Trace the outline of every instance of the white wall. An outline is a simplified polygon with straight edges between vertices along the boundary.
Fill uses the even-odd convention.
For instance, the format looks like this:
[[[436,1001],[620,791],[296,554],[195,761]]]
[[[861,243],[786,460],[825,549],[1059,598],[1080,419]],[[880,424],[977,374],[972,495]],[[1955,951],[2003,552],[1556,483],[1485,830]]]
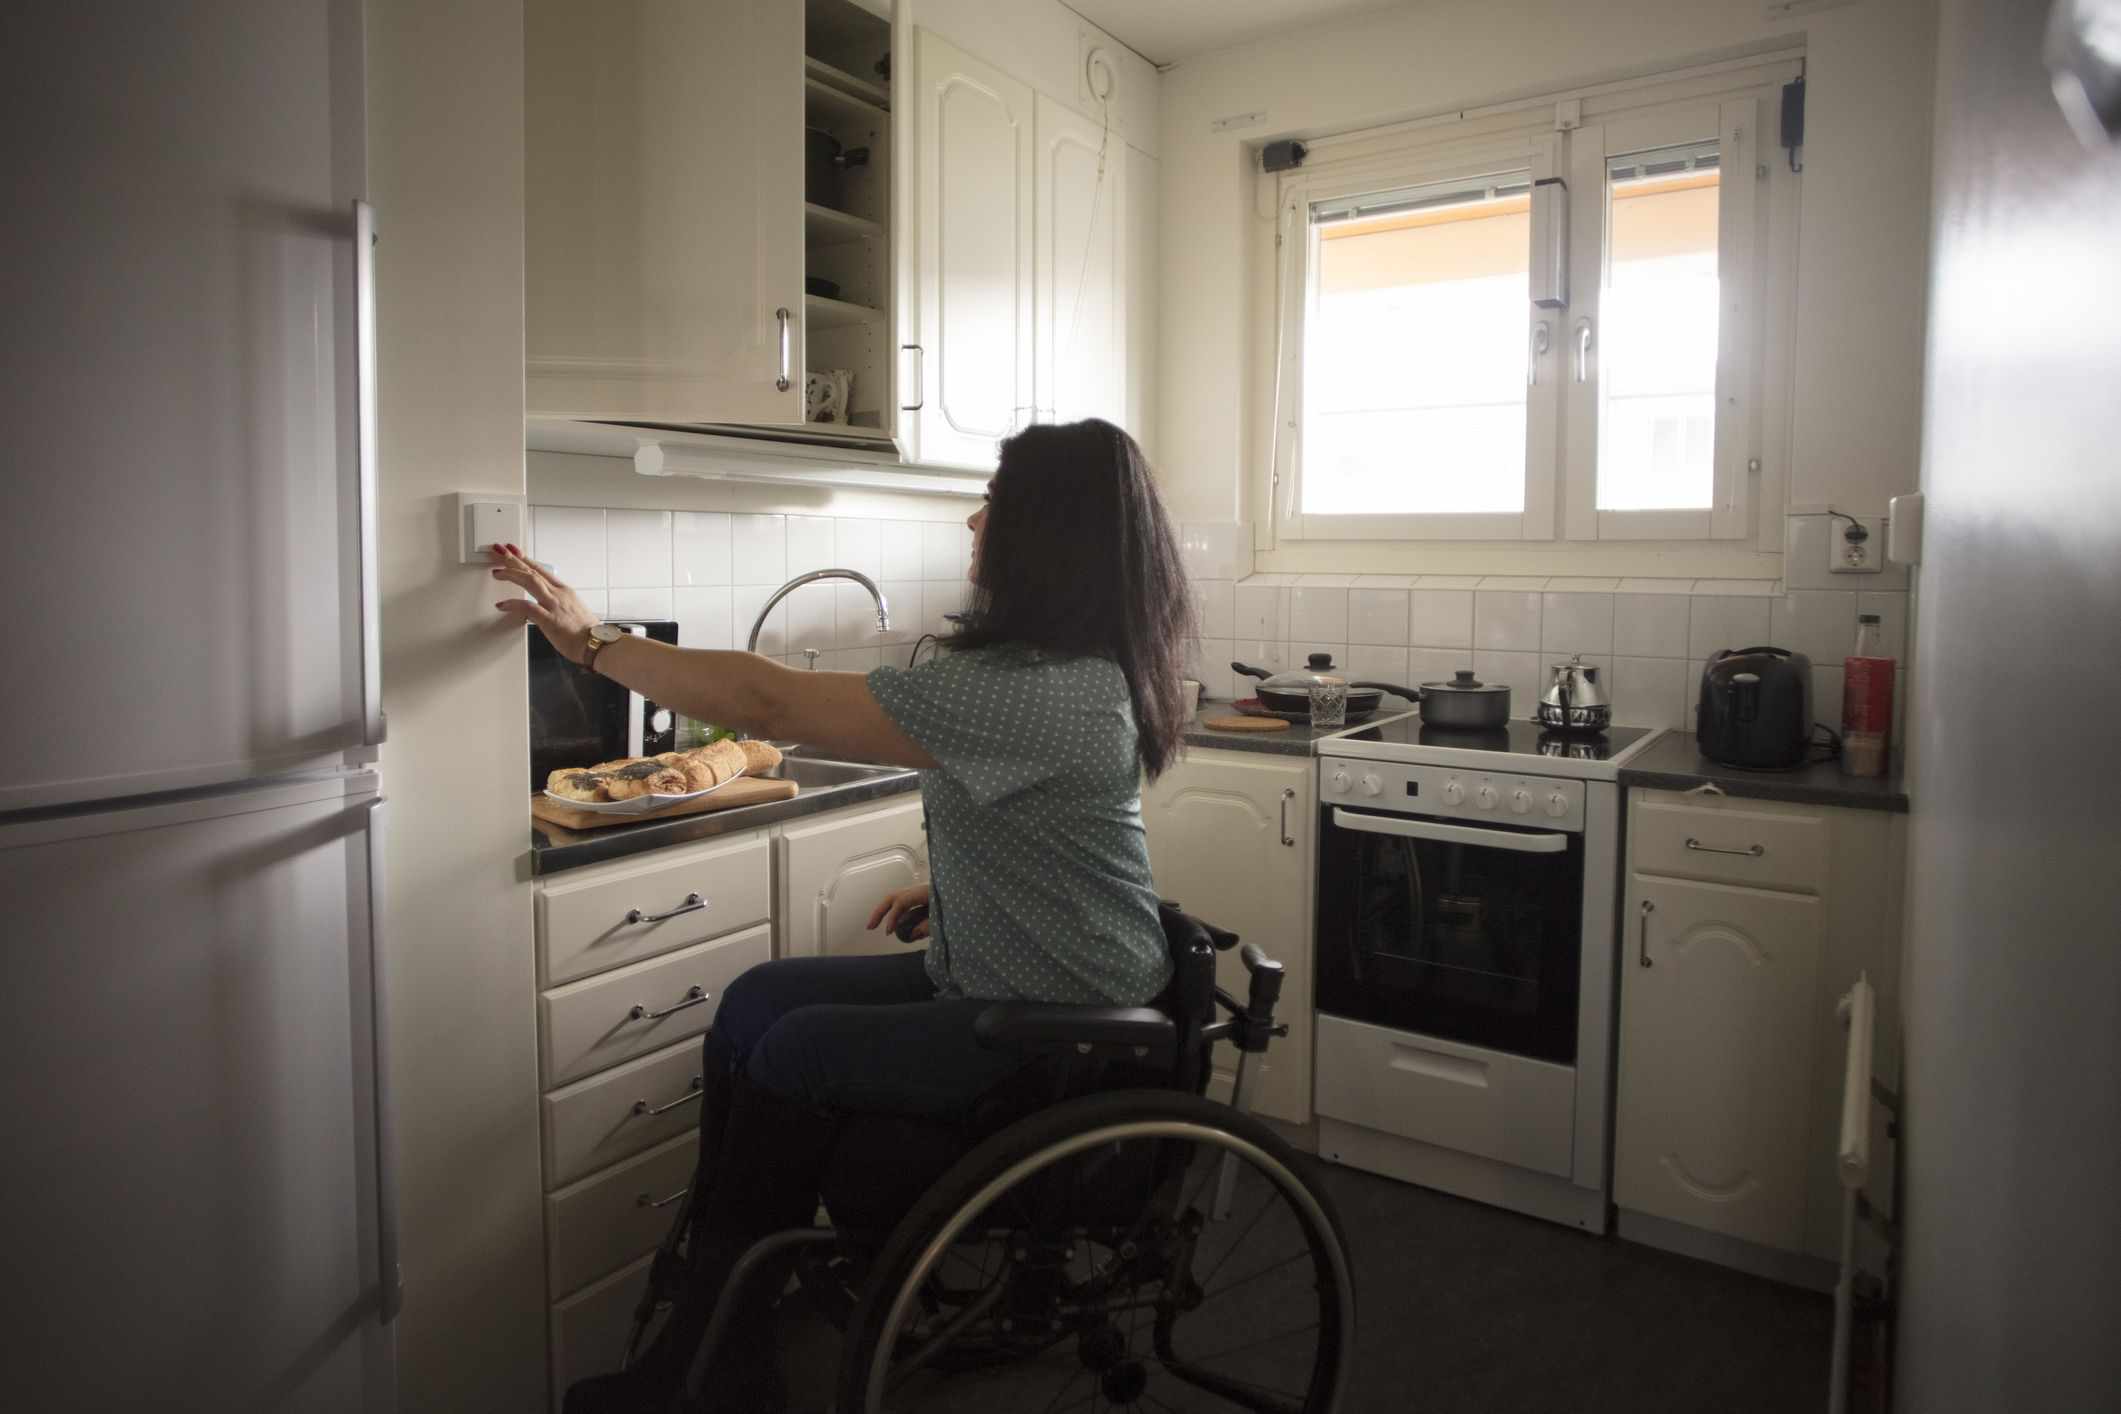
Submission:
[[[1871,0],[1803,17],[1801,25],[1765,23],[1763,0],[1626,0],[1589,6],[1569,0],[1433,0],[1201,56],[1166,72],[1163,83],[1163,231],[1158,449],[1173,508],[1187,521],[1252,520],[1266,388],[1247,376],[1248,358],[1274,336],[1270,323],[1255,314],[1254,253],[1273,225],[1252,210],[1252,145],[1280,135],[1317,136],[1804,42],[1809,64],[1808,127],[1799,242],[1791,505],[1824,503],[1876,513],[1891,494],[1913,487],[1918,437],[1933,0]],[[1666,575],[1775,574],[1777,558],[1680,546],[1514,545],[1407,546],[1341,543],[1263,553],[1260,569]],[[1265,118],[1238,131],[1210,132],[1212,119],[1257,110]]]
[[[2121,430],[2121,278],[2114,233],[2121,224],[2121,151],[2085,152],[2064,128],[2040,58],[2046,7],[2019,0],[1947,0],[1940,34],[1933,304],[1923,490],[1928,503],[1917,689],[1905,963],[1904,1289],[1898,1322],[1897,1407],[1908,1412],[2114,1410],[2121,1390],[2121,910],[2111,801],[2121,792],[2121,758],[2078,727],[2088,707],[2121,699],[2121,663],[2112,648],[2121,613],[2121,482],[2113,474]],[[1971,686],[2024,670],[2037,676],[2044,713]]]
[[[454,562],[451,492],[523,493],[523,38],[518,0],[472,0],[441,7],[414,0],[369,0],[370,184],[378,214],[380,518],[387,793],[393,801],[387,907],[394,1088],[399,1117],[405,1306],[399,1329],[402,1407],[409,1411],[531,1411],[545,1401],[545,1309],[528,847],[526,667],[521,633],[496,622],[493,581]]]

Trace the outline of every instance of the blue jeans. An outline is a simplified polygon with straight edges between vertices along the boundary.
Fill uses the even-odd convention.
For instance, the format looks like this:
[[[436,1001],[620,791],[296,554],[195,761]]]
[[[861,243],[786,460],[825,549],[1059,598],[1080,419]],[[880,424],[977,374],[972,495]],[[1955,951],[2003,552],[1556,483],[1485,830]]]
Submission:
[[[923,952],[870,956],[784,958],[757,965],[740,976],[724,993],[713,1028],[753,1084],[822,1109],[923,1118],[957,1116],[974,1100],[1022,1068],[1019,1056],[982,1049],[973,1035],[973,1021],[990,1002],[973,999],[938,999],[924,968]]]

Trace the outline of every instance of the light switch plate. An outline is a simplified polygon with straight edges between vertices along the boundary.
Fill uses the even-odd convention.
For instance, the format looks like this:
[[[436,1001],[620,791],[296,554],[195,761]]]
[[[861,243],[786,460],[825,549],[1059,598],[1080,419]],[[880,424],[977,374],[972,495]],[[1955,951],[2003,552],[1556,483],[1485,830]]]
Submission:
[[[524,502],[515,500],[480,499],[461,493],[456,497],[460,530],[460,564],[485,564],[490,546],[503,543],[523,546],[527,539],[527,509]]]

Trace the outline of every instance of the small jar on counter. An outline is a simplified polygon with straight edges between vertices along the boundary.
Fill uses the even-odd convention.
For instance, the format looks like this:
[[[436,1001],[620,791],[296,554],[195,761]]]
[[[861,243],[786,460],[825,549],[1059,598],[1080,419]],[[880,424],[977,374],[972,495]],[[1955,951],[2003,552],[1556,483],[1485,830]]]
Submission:
[[[1858,614],[1858,628],[1854,653],[1844,659],[1844,687],[1841,764],[1844,775],[1881,778],[1888,771],[1897,661],[1882,654],[1882,617],[1874,613]]]

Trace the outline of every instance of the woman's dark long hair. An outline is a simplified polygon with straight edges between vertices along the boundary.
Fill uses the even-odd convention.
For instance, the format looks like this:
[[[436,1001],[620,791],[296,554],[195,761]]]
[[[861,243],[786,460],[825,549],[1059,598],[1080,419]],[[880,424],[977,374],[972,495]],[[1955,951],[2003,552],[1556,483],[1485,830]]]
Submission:
[[[1193,611],[1174,535],[1139,445],[1119,427],[1093,418],[1071,424],[1036,424],[1003,442],[990,498],[969,613],[952,646],[962,649],[1014,643],[1059,655],[1108,657],[1120,667],[1130,688],[1142,766],[1153,779],[1176,756],[1184,728],[1181,685]]]

